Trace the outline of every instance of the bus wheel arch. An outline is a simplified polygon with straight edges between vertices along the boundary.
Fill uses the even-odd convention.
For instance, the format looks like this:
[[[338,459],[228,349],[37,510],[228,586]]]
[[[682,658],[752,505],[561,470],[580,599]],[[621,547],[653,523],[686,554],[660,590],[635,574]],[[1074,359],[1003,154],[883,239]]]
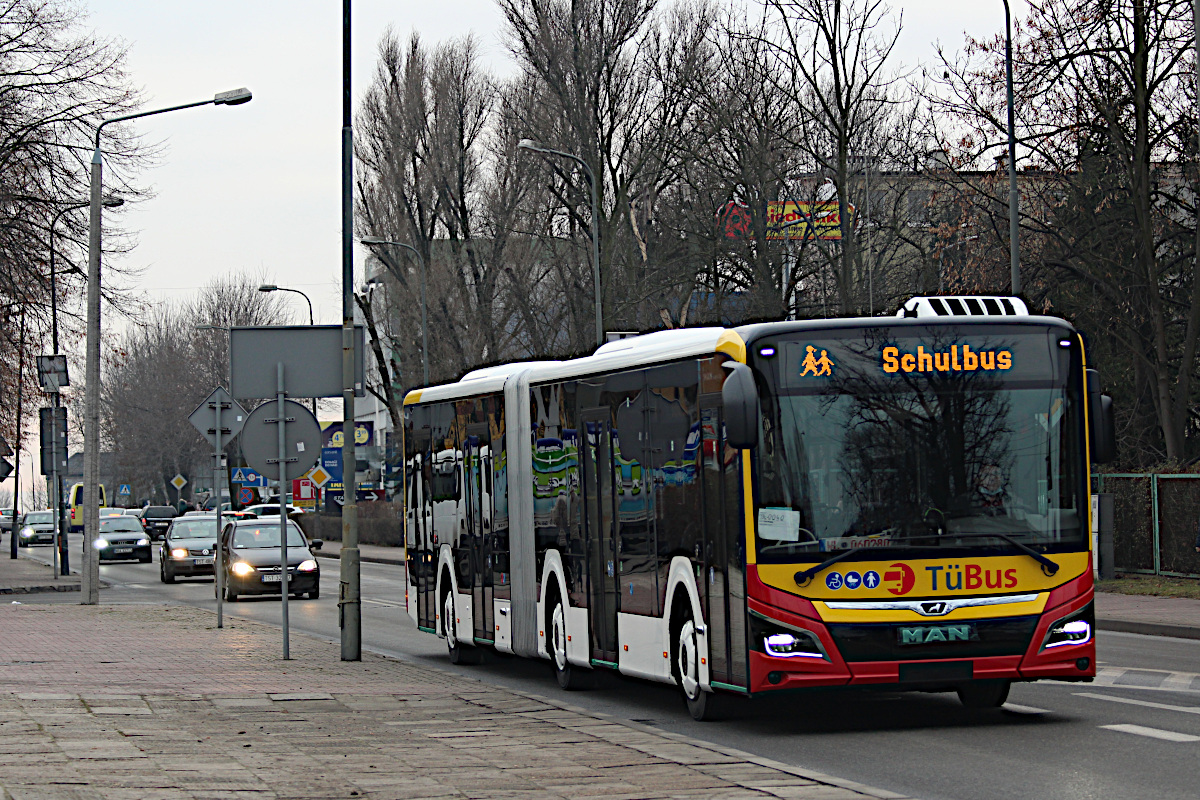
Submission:
[[[568,658],[567,596],[562,587],[561,579],[556,576],[550,579],[546,593],[544,629],[546,633],[546,649],[555,672],[560,688],[569,691],[585,688],[585,679],[581,670],[573,667]]]
[[[712,693],[702,685],[702,624],[697,621],[690,596],[684,586],[678,585],[672,596],[670,619],[671,666],[672,676],[679,687],[691,716],[698,721],[712,720],[714,705]]]

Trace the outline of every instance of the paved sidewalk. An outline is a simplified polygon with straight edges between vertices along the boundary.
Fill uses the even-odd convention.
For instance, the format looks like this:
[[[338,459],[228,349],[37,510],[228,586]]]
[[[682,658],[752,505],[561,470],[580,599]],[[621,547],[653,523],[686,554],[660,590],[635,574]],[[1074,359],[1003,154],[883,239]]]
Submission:
[[[1105,630],[1194,639],[1200,639],[1200,599],[1176,598],[1096,592],[1097,628]]]
[[[386,546],[359,544],[360,560],[367,562],[400,565],[405,565],[403,548]],[[323,540],[323,545],[321,550],[315,552],[316,556],[325,558],[338,559],[340,555],[341,542],[336,540]]]
[[[340,662],[336,645],[297,634],[292,637],[290,662],[279,659],[279,630],[234,618],[218,631],[212,613],[182,606],[0,605],[0,799],[179,800],[190,798],[604,798],[789,798],[835,800],[896,795],[779,764],[715,745],[586,712],[555,701],[492,687],[427,666],[365,654],[361,662]]]
[[[78,574],[55,577],[53,567],[26,557],[27,548],[19,548],[19,559],[11,560],[10,552],[6,546],[0,556],[0,595],[58,591],[75,592],[80,591],[80,578]],[[49,547],[34,548],[39,556],[53,557]]]

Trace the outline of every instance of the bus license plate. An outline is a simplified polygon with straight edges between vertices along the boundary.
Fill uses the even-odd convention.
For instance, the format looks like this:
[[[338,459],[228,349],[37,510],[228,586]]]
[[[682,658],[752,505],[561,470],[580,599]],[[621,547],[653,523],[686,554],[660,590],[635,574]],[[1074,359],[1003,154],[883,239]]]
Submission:
[[[198,566],[205,565],[214,565],[214,557],[201,557],[194,559],[194,564]]]
[[[262,580],[264,583],[277,582],[282,582],[281,575],[277,574],[267,574],[262,576]]]

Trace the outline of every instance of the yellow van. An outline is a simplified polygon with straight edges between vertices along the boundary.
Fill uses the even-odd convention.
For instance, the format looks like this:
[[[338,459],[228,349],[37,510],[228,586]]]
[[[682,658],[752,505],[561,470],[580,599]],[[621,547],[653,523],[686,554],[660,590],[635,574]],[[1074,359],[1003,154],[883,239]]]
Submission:
[[[71,486],[68,496],[68,504],[70,511],[70,520],[68,526],[69,532],[83,532],[83,519],[82,512],[84,488],[82,483],[76,483]],[[99,506],[104,508],[107,504],[105,486],[99,484]]]

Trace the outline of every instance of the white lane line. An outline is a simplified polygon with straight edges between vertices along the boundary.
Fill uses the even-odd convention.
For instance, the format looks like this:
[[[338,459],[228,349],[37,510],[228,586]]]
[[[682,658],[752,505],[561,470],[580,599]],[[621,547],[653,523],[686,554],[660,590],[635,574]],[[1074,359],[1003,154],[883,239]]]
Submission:
[[[1050,713],[1051,710],[1011,703],[1005,703],[1002,707],[1003,710],[1019,714],[1036,715]]]
[[[1075,696],[1101,700],[1158,709],[1194,714],[1200,714],[1200,707],[1174,705],[1134,699],[1084,692],[1076,692]]]
[[[1129,724],[1099,726],[1103,729],[1143,736],[1167,741],[1183,743],[1200,741],[1200,736],[1193,735]]]

